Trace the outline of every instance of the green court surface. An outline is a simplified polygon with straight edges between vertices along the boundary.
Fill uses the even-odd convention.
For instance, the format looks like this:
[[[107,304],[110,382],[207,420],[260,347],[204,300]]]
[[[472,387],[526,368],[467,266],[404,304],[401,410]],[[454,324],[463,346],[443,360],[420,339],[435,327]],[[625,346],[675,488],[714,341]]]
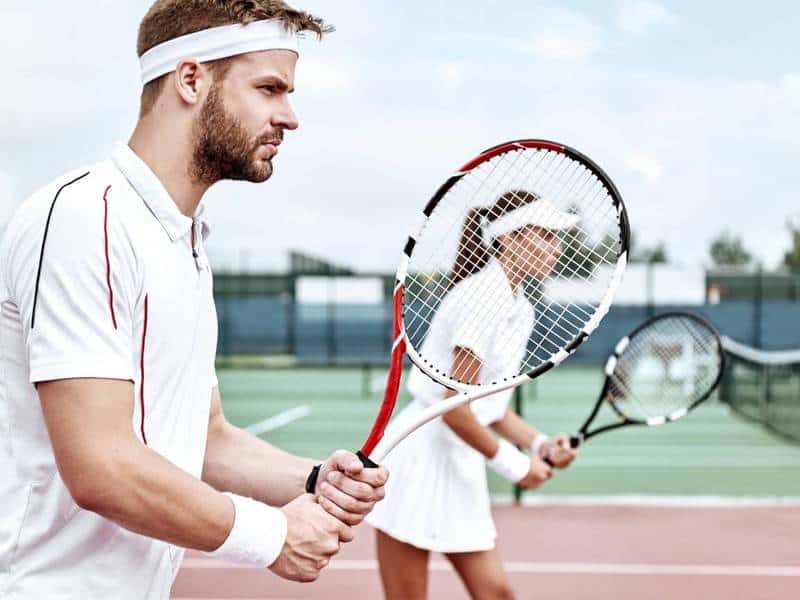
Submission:
[[[660,428],[628,428],[599,436],[587,442],[571,469],[557,473],[551,481],[532,495],[605,495],[708,496],[775,498],[800,497],[800,446],[792,445],[731,414],[726,406],[712,398],[684,419]],[[226,415],[235,425],[248,426],[298,406],[309,405],[311,414],[262,435],[264,439],[285,450],[307,456],[323,457],[336,448],[357,449],[362,443],[381,401],[385,373],[357,368],[325,369],[220,370],[218,374]],[[523,388],[525,418],[547,433],[569,432],[578,428],[592,406],[603,380],[600,368],[566,367],[558,368]],[[490,473],[491,492],[497,496],[510,495],[511,486]],[[400,407],[408,400],[402,396]]]

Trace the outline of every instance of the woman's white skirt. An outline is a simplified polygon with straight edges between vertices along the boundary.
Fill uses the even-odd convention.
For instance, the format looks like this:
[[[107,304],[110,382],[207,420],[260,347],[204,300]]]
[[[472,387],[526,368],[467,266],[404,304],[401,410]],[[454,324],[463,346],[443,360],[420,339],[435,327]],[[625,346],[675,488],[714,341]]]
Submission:
[[[383,462],[390,472],[385,499],[377,504],[366,520],[371,525],[398,540],[423,549],[445,553],[469,552],[490,550],[495,547],[496,530],[491,514],[490,500],[486,478],[486,461],[482,454],[472,448],[457,436],[441,419],[437,418],[414,432],[393,449]],[[390,424],[389,429],[413,419],[425,407],[413,400]]]

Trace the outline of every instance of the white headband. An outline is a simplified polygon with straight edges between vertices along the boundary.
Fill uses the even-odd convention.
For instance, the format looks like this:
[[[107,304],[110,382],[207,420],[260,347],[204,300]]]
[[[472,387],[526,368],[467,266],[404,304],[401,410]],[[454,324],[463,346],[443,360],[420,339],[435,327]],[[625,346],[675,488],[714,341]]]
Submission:
[[[142,83],[146,84],[174,70],[182,59],[192,58],[202,63],[256,51],[273,50],[288,50],[299,54],[297,35],[287,31],[281,22],[274,20],[259,20],[246,25],[236,24],[210,28],[169,40],[150,49],[140,57]]]
[[[490,238],[495,238],[528,225],[532,225],[551,230],[568,230],[573,228],[579,223],[580,219],[578,215],[561,211],[554,205],[546,199],[541,198],[530,203],[524,205],[501,216],[489,223],[488,232]]]

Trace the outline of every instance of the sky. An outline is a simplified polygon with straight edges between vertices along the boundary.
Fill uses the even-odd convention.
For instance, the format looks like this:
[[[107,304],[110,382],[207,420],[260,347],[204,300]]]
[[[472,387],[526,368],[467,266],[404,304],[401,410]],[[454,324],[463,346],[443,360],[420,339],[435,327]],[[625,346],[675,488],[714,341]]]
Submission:
[[[211,188],[205,199],[213,230],[207,250],[217,269],[284,270],[288,249],[302,250],[363,271],[393,272],[406,238],[426,200],[452,172],[483,149],[511,139],[544,138],[568,144],[591,156],[614,179],[627,205],[639,245],[664,244],[673,263],[694,268],[709,264],[708,246],[723,229],[735,233],[766,267],[776,267],[789,244],[787,221],[800,220],[800,78],[799,4],[769,0],[759,6],[735,0],[681,1],[625,0],[599,2],[508,0],[502,4],[484,1],[298,0],[294,5],[327,18],[338,30],[323,41],[303,40],[293,100],[301,128],[287,134],[271,180],[261,185],[225,182]],[[137,25],[151,3],[146,0],[83,0],[78,3],[42,0],[35,3],[0,2],[0,60],[4,81],[0,102],[0,230],[23,199],[62,173],[106,158],[114,141],[127,139],[135,123],[140,88],[135,47]]]

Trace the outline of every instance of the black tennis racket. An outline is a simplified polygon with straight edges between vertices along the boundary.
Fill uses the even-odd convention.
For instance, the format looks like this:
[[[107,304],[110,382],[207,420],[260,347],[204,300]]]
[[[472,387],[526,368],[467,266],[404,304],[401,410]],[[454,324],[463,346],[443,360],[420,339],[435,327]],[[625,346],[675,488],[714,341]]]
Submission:
[[[571,436],[570,444],[575,449],[585,441],[599,434],[626,426],[659,426],[683,417],[709,397],[720,381],[724,367],[724,353],[719,335],[715,328],[699,316],[684,312],[671,312],[651,318],[619,341],[605,365],[606,379],[601,393],[590,414],[577,434]],[[608,405],[618,419],[589,430],[602,405]]]

